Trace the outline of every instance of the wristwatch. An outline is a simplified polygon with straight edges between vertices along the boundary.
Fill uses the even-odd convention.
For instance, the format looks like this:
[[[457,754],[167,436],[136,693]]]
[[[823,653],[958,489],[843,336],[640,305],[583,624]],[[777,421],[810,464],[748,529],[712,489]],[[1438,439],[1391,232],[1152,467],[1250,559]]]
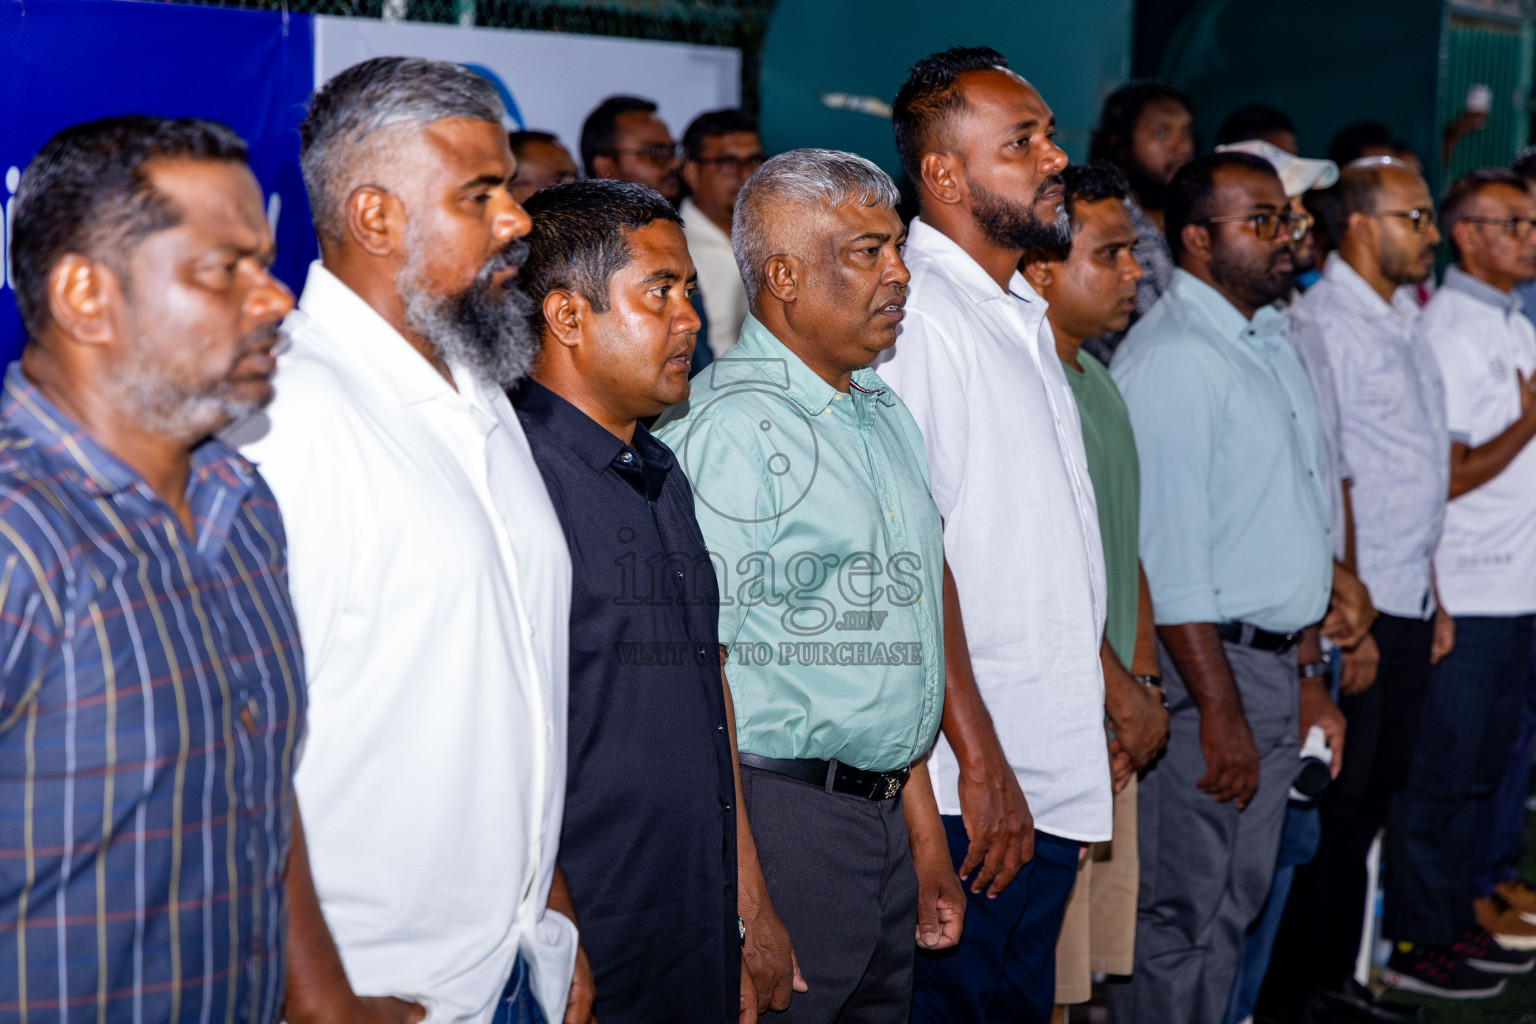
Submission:
[[[1327,661],[1314,661],[1298,665],[1298,678],[1305,679],[1320,678],[1329,674],[1330,666]]]
[[[1137,681],[1158,692],[1164,710],[1168,709],[1167,692],[1160,676],[1151,674],[1144,674],[1136,677]]]

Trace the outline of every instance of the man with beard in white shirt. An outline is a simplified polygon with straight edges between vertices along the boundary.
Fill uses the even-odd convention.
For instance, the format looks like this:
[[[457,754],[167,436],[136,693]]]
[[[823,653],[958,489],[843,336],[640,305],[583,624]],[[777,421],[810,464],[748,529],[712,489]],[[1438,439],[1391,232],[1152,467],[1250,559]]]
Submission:
[[[377,58],[345,70],[316,92],[301,131],[301,161],[323,258],[311,267],[298,310],[286,321],[287,350],[267,414],[243,426],[236,439],[272,484],[287,525],[294,603],[304,644],[312,713],[297,772],[315,887],[292,893],[288,1021],[413,1019],[396,1003],[358,1005],[349,985],[422,1004],[428,1022],[588,1021],[592,989],[555,859],[565,786],[570,562],[559,522],[505,389],[524,375],[537,342],[525,322],[530,305],[515,284],[531,222],[509,192],[515,169],[494,87],[456,64],[410,58]]]
[[[1068,159],[1054,143],[1054,116],[1038,93],[991,48],[957,48],[919,60],[895,100],[894,128],[904,167],[918,189],[921,214],[910,226],[905,254],[912,277],[903,330],[879,370],[910,408],[924,435],[935,501],[944,520],[946,697],[940,738],[929,763],[955,866],[970,890],[966,932],[956,953],[917,960],[913,1021],[1049,1020],[1054,1000],[1055,948],[1082,844],[1110,838],[1112,796],[1104,729],[1104,686],[1100,660],[1106,617],[1105,562],[1078,412],[1045,317],[1045,303],[1016,269],[1026,248],[1071,242],[1060,173]]]

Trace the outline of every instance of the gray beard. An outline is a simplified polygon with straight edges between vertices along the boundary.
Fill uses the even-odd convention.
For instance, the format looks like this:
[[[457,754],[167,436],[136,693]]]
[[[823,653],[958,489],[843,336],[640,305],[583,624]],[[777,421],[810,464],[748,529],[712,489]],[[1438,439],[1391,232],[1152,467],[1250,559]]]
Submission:
[[[540,345],[528,322],[533,306],[514,278],[504,286],[494,283],[491,276],[509,267],[520,266],[526,258],[527,245],[519,239],[485,263],[469,287],[454,295],[434,295],[426,288],[424,270],[430,258],[425,245],[410,245],[410,255],[396,275],[396,287],[402,301],[405,327],[431,344],[439,357],[452,366],[462,366],[484,387],[507,390],[528,374]]]
[[[195,384],[170,377],[163,366],[142,357],[145,346],[140,342],[125,364],[112,376],[112,386],[116,394],[116,404],[144,429],[159,436],[178,439],[193,444],[250,415],[267,403],[232,397],[230,381],[224,380]],[[274,324],[270,330],[259,332],[263,338],[277,330]],[[252,345],[242,343],[242,352]]]

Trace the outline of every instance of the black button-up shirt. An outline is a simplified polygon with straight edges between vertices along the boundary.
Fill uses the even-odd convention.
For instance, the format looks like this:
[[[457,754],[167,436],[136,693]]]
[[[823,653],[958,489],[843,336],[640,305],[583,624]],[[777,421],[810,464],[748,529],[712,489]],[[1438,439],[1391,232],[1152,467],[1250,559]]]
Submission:
[[[670,449],[638,425],[629,446],[548,388],[528,380],[513,397],[515,406],[567,538],[573,567],[570,672],[569,767],[560,856],[597,984],[595,1016],[606,1024],[735,1021],[741,967],[737,931],[734,784],[717,648],[718,585],[694,513],[693,494]]]

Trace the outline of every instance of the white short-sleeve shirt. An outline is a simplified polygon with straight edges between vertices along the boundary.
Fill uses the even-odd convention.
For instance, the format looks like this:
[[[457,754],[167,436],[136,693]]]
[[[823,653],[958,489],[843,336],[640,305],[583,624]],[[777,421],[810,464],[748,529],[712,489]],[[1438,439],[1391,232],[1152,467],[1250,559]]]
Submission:
[[[355,991],[418,1000],[428,1007],[428,1024],[489,1021],[519,952],[529,964],[539,1002],[553,1021],[562,1015],[575,957],[575,930],[565,917],[545,910],[560,832],[565,781],[570,563],[564,537],[517,417],[505,396],[455,369],[455,390],[372,308],[319,263],[312,264],[300,305],[285,323],[272,405],[230,436],[259,467],[279,500],[289,538],[291,589],[305,651],[311,710],[295,780],[319,900]]]
[[[945,521],[944,552],[956,582],[976,683],[1039,829],[1070,840],[1099,841],[1111,837],[1111,798],[1104,726],[1104,685],[1099,655],[1106,614],[1105,568],[1098,521],[1076,405],[1057,354],[1042,300],[1016,271],[1005,292],[956,242],[916,218],[909,229],[904,258],[912,275],[901,334],[876,367],[911,411],[924,435],[934,498]],[[941,734],[930,761],[941,813],[960,814],[957,758]]]
[[[1452,267],[1419,319],[1418,332],[1435,356],[1444,384],[1448,439],[1475,448],[1497,437],[1520,416],[1517,370],[1529,379],[1536,370],[1536,331],[1521,311],[1520,301]],[[1440,598],[1451,615],[1510,616],[1536,612],[1536,445],[1528,444],[1499,475],[1449,502],[1434,563]]]

